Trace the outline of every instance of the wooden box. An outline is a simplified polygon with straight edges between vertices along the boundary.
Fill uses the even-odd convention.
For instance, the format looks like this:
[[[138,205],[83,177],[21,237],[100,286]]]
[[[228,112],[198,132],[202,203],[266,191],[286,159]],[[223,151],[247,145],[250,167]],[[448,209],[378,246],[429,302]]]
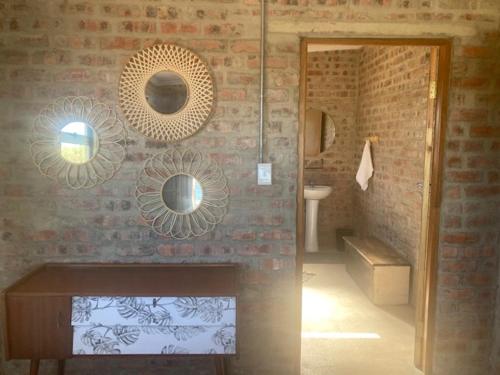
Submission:
[[[398,254],[391,248],[380,241],[374,238],[361,239],[356,237],[344,237],[346,245],[346,270],[374,304],[381,305],[392,305],[407,304],[409,300],[410,265]]]

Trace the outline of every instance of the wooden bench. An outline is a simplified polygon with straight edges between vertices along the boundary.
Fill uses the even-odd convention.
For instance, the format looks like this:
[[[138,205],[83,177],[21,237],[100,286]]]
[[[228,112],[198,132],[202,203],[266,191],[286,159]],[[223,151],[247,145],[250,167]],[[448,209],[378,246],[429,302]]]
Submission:
[[[409,297],[410,264],[405,260],[392,248],[375,238],[371,238],[343,237],[346,245],[346,270],[374,304],[383,305],[390,305],[407,304]]]

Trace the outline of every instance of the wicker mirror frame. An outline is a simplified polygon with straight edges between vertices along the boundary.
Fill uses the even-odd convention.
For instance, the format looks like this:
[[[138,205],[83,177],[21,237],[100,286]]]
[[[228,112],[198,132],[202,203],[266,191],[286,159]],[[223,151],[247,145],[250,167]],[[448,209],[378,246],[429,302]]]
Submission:
[[[79,97],[65,97],[57,99],[51,104],[44,108],[35,119],[30,140],[30,150],[33,160],[41,174],[48,177],[62,185],[72,189],[80,189],[91,188],[112,178],[121,166],[126,154],[126,136],[125,129],[115,110],[109,106],[89,97],[77,96]],[[98,140],[98,147],[88,161],[77,164],[69,161],[61,154],[61,130],[69,124],[75,122],[83,122],[92,129]]]
[[[119,87],[119,100],[122,110],[130,125],[143,134],[158,141],[175,142],[190,136],[199,130],[204,124],[212,112],[214,95],[213,94],[213,80],[207,66],[198,56],[189,50],[173,44],[159,44],[143,50],[134,55],[125,66],[121,75]],[[154,110],[147,101],[145,92],[147,83],[153,75],[162,71],[170,71],[182,77],[187,86],[188,97],[184,106],[176,112],[171,114],[163,114]]]
[[[143,219],[152,226],[154,232],[163,236],[178,239],[186,239],[203,235],[213,230],[217,224],[221,222],[226,214],[229,197],[227,182],[222,170],[216,162],[205,156],[200,152],[185,148],[173,147],[168,150],[153,156],[146,161],[143,169],[138,178],[135,196]],[[162,196],[164,184],[171,178],[178,175],[186,175],[194,177],[202,187],[202,196],[201,203],[192,211],[185,213],[178,212],[167,206]]]

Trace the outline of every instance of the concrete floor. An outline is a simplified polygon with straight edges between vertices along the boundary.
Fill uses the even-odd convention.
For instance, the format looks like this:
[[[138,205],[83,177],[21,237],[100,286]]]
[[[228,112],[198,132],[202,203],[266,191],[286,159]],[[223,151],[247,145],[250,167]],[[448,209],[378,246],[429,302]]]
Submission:
[[[413,319],[413,310],[410,306],[380,307],[373,305],[346,272],[344,264],[304,264],[305,276],[303,290],[302,375],[379,375],[412,375],[423,374],[413,367],[414,334]]]

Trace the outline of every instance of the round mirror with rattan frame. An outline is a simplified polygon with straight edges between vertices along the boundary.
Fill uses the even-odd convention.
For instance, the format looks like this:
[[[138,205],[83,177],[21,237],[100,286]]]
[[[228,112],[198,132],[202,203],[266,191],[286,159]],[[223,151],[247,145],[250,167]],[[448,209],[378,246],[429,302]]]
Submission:
[[[125,66],[120,78],[119,91],[119,101],[123,112],[131,126],[146,136],[160,141],[175,142],[188,137],[195,133],[205,124],[213,109],[213,80],[207,66],[196,54],[185,48],[171,44],[159,44],[143,50],[134,55]],[[177,111],[173,113],[162,113],[156,110],[151,106],[146,97],[146,88],[150,78],[161,72],[171,72],[180,76],[186,85],[188,94],[184,105]]]
[[[223,219],[226,214],[229,197],[229,189],[223,172],[216,162],[207,157],[200,152],[185,148],[171,148],[148,159],[138,178],[135,196],[143,219],[148,223],[157,234],[176,239],[186,239],[203,235],[213,230]],[[177,176],[185,176],[200,185],[198,200],[189,210],[180,211],[164,199],[164,191],[166,183]]]
[[[59,98],[43,109],[35,119],[30,140],[30,151],[34,162],[42,175],[47,176],[61,185],[74,189],[80,189],[91,188],[112,178],[121,166],[126,154],[126,136],[125,129],[114,108],[89,97],[77,96],[79,97],[65,97]]]

